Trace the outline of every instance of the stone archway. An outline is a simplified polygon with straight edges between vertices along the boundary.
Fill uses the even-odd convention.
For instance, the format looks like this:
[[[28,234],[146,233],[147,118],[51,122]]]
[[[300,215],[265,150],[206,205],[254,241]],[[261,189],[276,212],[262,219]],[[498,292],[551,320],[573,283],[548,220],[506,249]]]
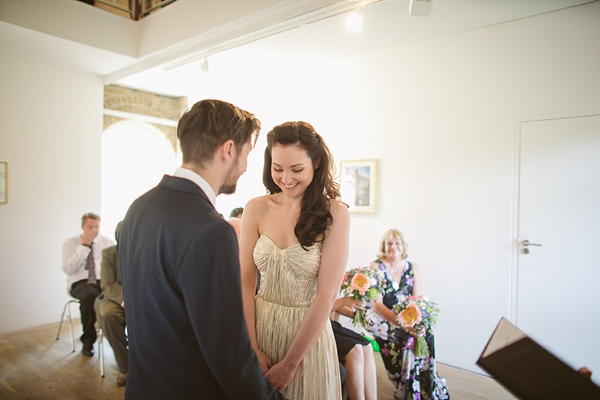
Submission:
[[[174,97],[145,92],[116,85],[106,85],[104,93],[104,131],[102,137],[101,197],[102,233],[112,238],[115,225],[124,217],[132,201],[156,185],[164,174],[172,174],[181,161],[176,131],[177,122],[187,107],[187,97]]]

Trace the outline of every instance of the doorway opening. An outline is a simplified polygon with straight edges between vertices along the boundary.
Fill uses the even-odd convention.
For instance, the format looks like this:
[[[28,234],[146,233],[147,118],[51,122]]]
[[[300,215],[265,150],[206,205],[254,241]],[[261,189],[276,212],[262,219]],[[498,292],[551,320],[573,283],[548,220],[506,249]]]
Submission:
[[[131,203],[138,197],[157,185],[164,174],[172,174],[180,163],[181,156],[175,152],[171,143],[159,129],[147,123],[134,121],[123,121],[112,125],[105,130],[102,137],[101,178],[101,204],[102,222],[101,226],[102,234],[112,238],[117,223],[123,219]]]

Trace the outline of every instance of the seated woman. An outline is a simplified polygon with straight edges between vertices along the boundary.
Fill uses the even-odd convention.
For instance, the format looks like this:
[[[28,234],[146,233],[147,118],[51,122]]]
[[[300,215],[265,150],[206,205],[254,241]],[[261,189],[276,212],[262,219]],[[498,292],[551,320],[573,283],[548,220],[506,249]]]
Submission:
[[[336,344],[338,354],[338,358],[344,365],[346,371],[345,384],[350,400],[377,400],[377,383],[375,359],[371,343],[361,335],[353,331],[342,326],[337,320],[338,315],[341,314],[352,318],[356,309],[363,309],[364,305],[361,301],[350,298],[338,298],[334,303],[331,315],[332,320],[331,322]]]
[[[413,339],[411,335],[396,325],[395,315],[392,310],[393,306],[409,296],[421,296],[421,282],[418,267],[407,260],[406,245],[402,234],[398,230],[392,229],[385,232],[377,259],[370,264],[372,269],[380,269],[384,272],[388,286],[385,295],[379,297],[374,304],[374,309],[367,310],[366,317],[371,325],[372,332],[380,347],[380,351],[389,377],[396,388],[395,399],[449,399],[445,379],[439,376],[436,369],[434,339],[428,331],[426,338],[429,350],[429,357],[417,357],[412,350]]]

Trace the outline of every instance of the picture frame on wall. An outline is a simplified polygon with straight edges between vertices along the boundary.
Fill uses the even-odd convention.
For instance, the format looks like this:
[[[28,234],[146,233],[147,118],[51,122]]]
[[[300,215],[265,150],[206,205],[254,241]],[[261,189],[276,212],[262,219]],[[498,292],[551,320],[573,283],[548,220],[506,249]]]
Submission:
[[[376,188],[377,166],[377,159],[365,159],[363,160],[349,160],[341,161],[340,166],[340,189],[343,202],[349,206],[349,211],[353,213],[376,213]]]
[[[4,204],[7,203],[7,162],[1,161],[0,162],[0,204]]]

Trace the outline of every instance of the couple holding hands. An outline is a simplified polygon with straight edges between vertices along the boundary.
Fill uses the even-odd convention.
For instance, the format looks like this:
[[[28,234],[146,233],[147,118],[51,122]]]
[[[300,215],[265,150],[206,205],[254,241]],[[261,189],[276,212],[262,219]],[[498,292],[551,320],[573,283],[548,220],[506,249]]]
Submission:
[[[333,159],[321,136],[306,122],[288,122],[277,126],[267,134],[263,180],[269,194],[252,200],[245,207],[239,247],[234,230],[214,208],[216,195],[234,193],[238,179],[246,169],[248,155],[256,141],[261,124],[254,115],[231,104],[216,100],[204,100],[197,103],[180,118],[177,130],[184,162],[172,176],[165,175],[157,186],[133,202],[124,219],[119,239],[119,253],[129,338],[129,368],[125,399],[341,399],[341,388],[335,342],[329,318],[346,267],[350,218],[347,207],[339,201],[339,189],[332,176]],[[257,270],[261,272],[261,289],[255,297]]]

